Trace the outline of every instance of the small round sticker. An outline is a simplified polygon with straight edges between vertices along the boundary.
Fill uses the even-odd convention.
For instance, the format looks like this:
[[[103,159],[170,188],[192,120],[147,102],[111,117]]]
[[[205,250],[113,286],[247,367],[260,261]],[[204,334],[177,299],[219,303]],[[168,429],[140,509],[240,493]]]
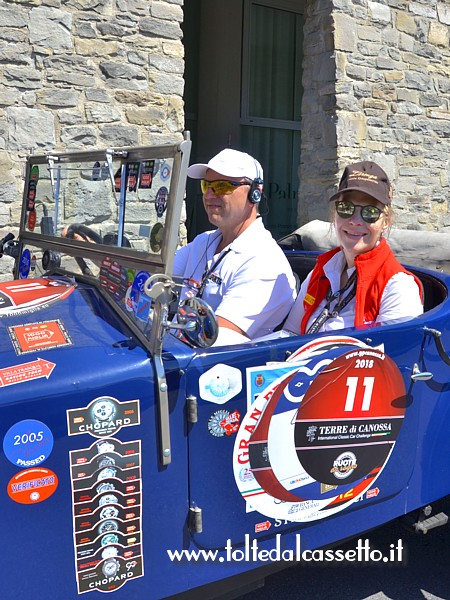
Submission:
[[[167,187],[163,186],[157,192],[155,201],[156,207],[157,216],[162,217],[167,207],[168,196],[169,194]]]
[[[169,165],[168,164],[164,164],[161,169],[160,174],[160,176],[162,181],[167,181],[169,178],[171,173],[171,169]]]
[[[139,271],[135,277],[131,287],[130,298],[133,309],[136,310],[138,305],[140,295],[141,295],[144,289],[144,285],[147,280],[151,275],[146,271]]]
[[[38,468],[26,469],[16,474],[9,482],[7,487],[8,495],[14,501],[23,504],[34,504],[46,500],[56,491],[58,484],[58,479],[55,473],[48,469],[37,467]]]
[[[22,254],[20,258],[19,267],[19,279],[26,279],[30,271],[31,265],[31,254],[29,249],[25,249]]]
[[[27,419],[14,424],[7,432],[4,438],[3,445],[3,449],[6,456],[14,465],[23,468],[37,466],[46,460],[52,451],[54,442],[52,433],[48,427],[43,423],[37,420]]]

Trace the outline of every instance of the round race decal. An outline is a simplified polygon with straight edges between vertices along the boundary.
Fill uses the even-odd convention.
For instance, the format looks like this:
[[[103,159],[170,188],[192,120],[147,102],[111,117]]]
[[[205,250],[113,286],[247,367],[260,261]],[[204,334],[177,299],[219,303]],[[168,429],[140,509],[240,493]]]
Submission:
[[[236,483],[249,508],[269,517],[302,522],[317,520],[338,512],[353,503],[371,486],[382,471],[390,456],[402,424],[405,408],[405,389],[402,376],[394,362],[380,350],[372,348],[355,339],[344,336],[330,336],[308,343],[297,351],[290,359],[296,365],[270,384],[259,394],[242,420],[235,442],[233,462]]]
[[[373,349],[369,350],[358,349],[344,354],[322,370],[311,384],[298,410],[295,426],[295,442],[298,459],[307,473],[320,482],[332,485],[355,482],[370,473],[374,468],[383,466],[392,449],[401,427],[405,410],[405,388],[403,379],[395,363],[381,351]]]
[[[28,419],[19,422],[13,425],[7,432],[3,441],[3,448],[5,455],[13,464],[22,468],[26,467],[37,466],[46,460],[52,451],[54,442],[52,433],[48,427],[40,421]]]

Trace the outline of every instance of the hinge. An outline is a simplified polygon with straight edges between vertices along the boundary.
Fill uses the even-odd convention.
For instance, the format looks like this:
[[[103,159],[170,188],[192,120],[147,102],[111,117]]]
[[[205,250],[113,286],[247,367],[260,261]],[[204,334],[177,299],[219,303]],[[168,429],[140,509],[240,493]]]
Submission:
[[[187,411],[187,419],[189,423],[197,423],[198,419],[198,408],[197,397],[192,395],[186,396],[187,407],[186,405]]]
[[[189,513],[188,524],[189,530],[195,533],[202,533],[203,528],[202,527],[202,509],[196,506],[189,508]]]

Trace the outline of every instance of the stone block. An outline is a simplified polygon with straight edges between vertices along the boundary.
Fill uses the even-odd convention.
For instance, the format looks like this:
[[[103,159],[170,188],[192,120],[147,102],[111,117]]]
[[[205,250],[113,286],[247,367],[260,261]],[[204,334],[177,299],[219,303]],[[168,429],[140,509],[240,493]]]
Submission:
[[[150,17],[144,18],[139,22],[139,31],[144,34],[152,35],[156,37],[170,39],[182,39],[182,31],[179,23],[160,20]]]
[[[356,24],[355,19],[345,14],[336,13],[334,16],[334,31],[335,37],[334,41],[336,50],[340,50],[352,52],[356,50],[357,35],[356,30]]]
[[[120,121],[122,114],[118,109],[112,106],[105,104],[102,103],[98,104],[90,104],[85,107],[86,122],[91,123],[111,123],[116,121]]]
[[[428,4],[420,4],[416,2],[410,2],[408,8],[409,12],[410,12],[414,15],[425,17],[429,19],[437,19],[437,12],[434,7],[436,3]]]
[[[125,89],[130,90],[143,90],[148,87],[147,76],[146,72],[141,68],[135,65],[129,63],[109,61],[102,61],[99,66],[108,87]]]
[[[8,27],[19,28],[24,28],[28,26],[29,22],[29,13],[27,9],[22,9],[15,6],[9,8],[0,7],[0,31],[2,31],[2,38],[3,36],[3,29]]]
[[[119,52],[118,42],[113,40],[109,41],[94,39],[79,39],[75,41],[75,49],[77,54],[81,56],[101,57],[117,55]]]
[[[414,17],[409,14],[408,12],[404,11],[396,11],[396,28],[400,31],[411,35],[415,35],[417,30],[417,26]]]
[[[77,106],[80,100],[80,92],[75,90],[56,89],[42,90],[37,94],[37,98],[40,104],[42,104],[59,108],[68,107],[73,107]]]
[[[438,17],[440,22],[446,25],[450,25],[450,6],[448,6],[446,2],[445,4],[441,2],[439,2],[437,6],[437,11]]]
[[[37,7],[30,10],[29,27],[30,42],[38,46],[43,46],[58,51],[65,51],[72,49],[72,38],[71,34],[72,24],[72,14],[55,8],[41,7]]]
[[[75,126],[69,126],[61,129],[61,141],[70,149],[87,147],[96,145],[97,141],[97,133],[95,128],[87,125],[77,125]]]
[[[52,150],[55,146],[55,126],[53,114],[49,111],[20,107],[9,107],[6,112],[9,131],[9,145],[11,149],[28,153],[37,149]]]
[[[128,109],[126,112],[126,117],[130,123],[140,125],[157,125],[162,126],[166,119],[166,113],[161,107],[153,106],[145,106],[147,107],[137,108],[133,107]]]
[[[3,71],[3,81],[4,85],[14,87],[23,90],[38,89],[42,87],[41,74],[34,69],[26,67],[16,67],[12,66],[10,67],[5,67]]]
[[[449,42],[449,27],[438,23],[431,22],[428,35],[428,43],[446,48],[448,48]]]
[[[369,1],[368,4],[369,11],[372,21],[376,23],[380,23],[384,25],[388,24],[392,22],[392,13],[390,8],[382,3]]]
[[[360,146],[367,136],[367,129],[365,116],[361,114],[342,113],[338,116],[336,129],[338,145],[341,146],[346,146],[355,148]]]
[[[123,125],[106,125],[101,127],[100,128],[100,134],[103,141],[105,144],[120,147],[139,145],[139,133],[137,128]]]
[[[174,4],[169,4],[166,2],[155,0],[151,5],[150,10],[151,16],[157,18],[172,21],[177,21],[181,23],[183,20],[183,11],[181,6]]]

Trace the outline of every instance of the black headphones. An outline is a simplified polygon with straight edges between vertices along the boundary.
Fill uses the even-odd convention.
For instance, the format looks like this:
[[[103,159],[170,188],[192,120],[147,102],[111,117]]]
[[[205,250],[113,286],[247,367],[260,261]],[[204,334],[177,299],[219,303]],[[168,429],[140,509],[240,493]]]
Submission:
[[[258,204],[260,201],[262,196],[262,192],[260,188],[263,184],[263,180],[259,178],[257,178],[252,181],[250,189],[248,193],[248,200],[253,204]]]

